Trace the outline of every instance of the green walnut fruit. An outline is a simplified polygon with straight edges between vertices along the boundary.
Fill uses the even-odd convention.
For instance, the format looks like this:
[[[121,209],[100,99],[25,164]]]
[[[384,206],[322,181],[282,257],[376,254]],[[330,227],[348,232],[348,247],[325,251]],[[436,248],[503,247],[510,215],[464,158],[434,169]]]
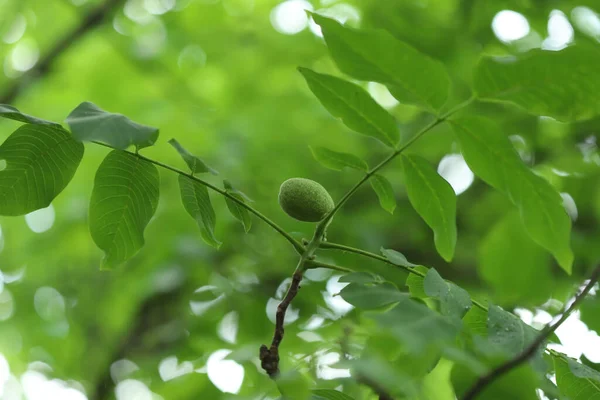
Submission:
[[[279,203],[282,209],[290,216],[298,220],[306,222],[318,222],[324,219],[327,214],[334,208],[334,201],[324,187],[315,181],[303,178],[291,178],[282,183],[279,193]]]

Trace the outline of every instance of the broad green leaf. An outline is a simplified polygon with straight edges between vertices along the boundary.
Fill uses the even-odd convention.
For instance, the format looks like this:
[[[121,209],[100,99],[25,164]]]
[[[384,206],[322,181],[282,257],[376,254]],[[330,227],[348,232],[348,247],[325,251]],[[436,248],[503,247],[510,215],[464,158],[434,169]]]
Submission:
[[[386,249],[382,247],[380,250],[382,254],[387,260],[393,264],[406,267],[412,268],[417,266],[417,264],[414,264],[408,261],[405,256],[401,253],[392,249]],[[427,269],[424,266],[425,272]]]
[[[393,214],[396,207],[396,200],[394,192],[391,184],[385,177],[381,175],[375,174],[368,179],[373,189],[378,197],[380,204],[383,209],[387,211],[391,214]]]
[[[352,154],[334,151],[323,147],[310,147],[313,157],[322,165],[330,169],[340,171],[346,167],[364,171],[368,171],[368,166],[365,161]]]
[[[542,303],[551,296],[553,287],[552,271],[548,268],[551,260],[549,254],[532,240],[524,229],[518,214],[511,212],[489,231],[480,244],[478,270],[481,277],[493,289],[493,298],[499,302],[524,305],[536,305]]]
[[[280,375],[276,380],[277,387],[286,400],[306,400],[311,398],[310,381],[302,373],[295,370],[291,370]]]
[[[450,85],[449,77],[443,64],[422,53],[405,43],[398,40],[386,31],[378,30],[358,30],[344,26],[336,21],[317,14],[312,14],[313,19],[321,28],[326,42],[332,57],[341,71],[359,80],[380,82],[388,87],[392,95],[402,102],[417,105],[433,111],[439,111],[445,104],[448,96]]]
[[[41,119],[21,112],[16,108],[10,105],[4,104],[0,104],[0,117],[15,120],[21,122],[32,124],[43,125],[54,125],[60,128],[60,124],[54,122]]]
[[[424,282],[424,277],[416,274],[409,274],[406,280],[406,284],[408,287],[412,297],[424,299],[430,297],[425,293]],[[422,266],[416,266],[415,270],[421,273],[426,276],[429,270],[429,268]]]
[[[481,400],[540,400],[535,391],[538,387],[538,377],[529,365],[523,365],[512,370],[493,381],[483,389],[476,399]],[[469,390],[479,377],[465,365],[455,365],[451,373],[451,380],[458,399],[462,398],[468,389]]]
[[[495,305],[490,305],[488,311],[488,336],[490,344],[503,350],[508,357],[513,357],[521,352],[534,341],[540,332],[529,326],[516,316]],[[532,359],[532,363],[537,370],[545,370],[545,363],[542,358],[543,351],[540,348]]]
[[[139,149],[151,146],[156,142],[159,134],[158,128],[143,125],[139,124],[120,114],[104,111],[94,104],[89,102],[83,102],[72,111],[66,119],[67,124],[70,126],[73,136],[80,141],[100,141],[118,149],[125,149],[132,145]]]
[[[175,139],[171,139],[167,142],[175,148],[182,158],[186,163],[190,169],[191,173],[206,173],[208,172],[214,175],[218,175],[218,171],[205,164],[204,161],[188,152],[186,149],[181,146],[179,142]]]
[[[52,200],[59,195],[72,179],[79,165],[84,153],[84,146],[73,139],[69,132],[58,126],[26,124],[20,127],[8,137],[0,147],[0,156],[3,166],[0,170],[0,215],[14,216],[21,215],[49,206]]]
[[[474,85],[479,99],[492,101],[510,102],[535,115],[549,116],[562,121],[573,121],[587,119],[600,114],[600,81],[597,77],[597,66],[600,61],[600,52],[596,46],[586,46],[579,44],[557,51],[533,50],[519,56],[504,57],[498,58],[486,57],[481,60],[475,71]]]
[[[393,116],[376,102],[363,88],[346,80],[329,75],[317,73],[309,69],[299,68],[310,88],[326,109],[335,117],[340,118],[347,127],[359,133],[376,138],[383,143],[391,147],[395,146],[399,139],[398,125]]]
[[[455,400],[456,398],[450,377],[453,366],[452,362],[445,359],[440,359],[440,360],[433,370],[426,376],[423,382],[423,392],[421,398],[423,400]]]
[[[478,307],[472,307],[465,315],[462,320],[466,329],[473,335],[478,335],[482,337],[488,337],[488,329],[487,325],[488,317],[488,313],[480,308]]]
[[[364,309],[373,309],[382,307],[406,299],[408,295],[399,291],[397,287],[387,281],[378,285],[368,285],[356,283],[352,283],[343,288],[340,293],[343,299],[356,307]]]
[[[434,239],[437,251],[448,262],[453,259],[456,242],[456,194],[448,182],[438,174],[428,161],[421,157],[413,155],[401,155],[408,197],[413,207],[434,232]]]
[[[226,197],[225,200],[228,208],[230,212],[235,218],[241,222],[244,228],[245,232],[249,232],[251,228],[252,224],[252,219],[250,214],[248,210],[233,200]],[[239,191],[233,188],[229,182],[225,180],[224,182],[224,186],[227,193],[241,202],[245,203],[250,199]]]
[[[377,277],[370,273],[366,272],[353,272],[339,278],[339,282],[366,284],[374,283],[377,281]]]
[[[461,318],[470,310],[472,304],[468,292],[451,282],[447,282],[439,275],[435,269],[430,268],[424,280],[424,289],[426,294],[431,297],[438,299],[440,302],[440,312],[444,315]]]
[[[354,400],[353,398],[343,393],[336,390],[328,389],[316,389],[312,390],[313,396],[313,400]]]
[[[552,254],[564,270],[570,274],[573,260],[573,254],[570,248],[570,237],[571,221],[563,206],[563,201],[560,195],[549,182],[534,173],[523,164],[506,135],[502,133],[494,123],[480,117],[465,117],[451,121],[462,150],[463,156],[473,172],[490,185],[508,196],[512,203],[518,208],[521,218],[528,233],[533,240]]]
[[[553,357],[555,369],[557,385],[562,395],[566,396],[571,400],[587,400],[600,397],[600,373],[585,365],[578,363],[574,360],[561,357]]]
[[[179,175],[179,182],[181,197],[185,209],[191,217],[195,219],[200,229],[201,236],[206,243],[218,249],[222,243],[216,239],[214,232],[216,217],[206,186],[203,185],[186,176]]]
[[[382,328],[389,329],[392,334],[412,352],[421,352],[429,346],[439,345],[453,341],[460,330],[460,320],[443,316],[423,305],[407,297],[402,301],[386,313],[371,315]]]
[[[155,212],[158,204],[159,196],[159,173],[154,165],[130,153],[118,150],[111,151],[98,168],[95,178],[90,204],[89,224],[92,237],[97,246],[105,252],[102,268],[107,269],[113,268],[132,257],[144,244],[144,230]]]

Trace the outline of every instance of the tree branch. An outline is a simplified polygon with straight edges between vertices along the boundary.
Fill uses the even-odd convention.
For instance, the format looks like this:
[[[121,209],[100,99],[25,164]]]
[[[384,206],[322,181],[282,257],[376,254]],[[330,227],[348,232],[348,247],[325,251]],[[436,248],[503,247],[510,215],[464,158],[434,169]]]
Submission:
[[[87,33],[99,25],[118,7],[125,1],[123,0],[107,0],[84,17],[77,26],[57,41],[47,54],[30,70],[22,76],[0,96],[0,103],[7,104],[12,103],[22,90],[26,89],[30,84],[46,75],[51,69],[52,65],[58,57],[68,50],[73,44]]]
[[[559,319],[555,322],[546,326],[532,343],[520,353],[514,357],[478,379],[462,398],[464,400],[474,400],[488,385],[513,369],[521,365],[534,355],[538,349],[556,330],[560,325],[566,321],[571,314],[578,306],[595,284],[600,275],[600,265],[594,269],[587,284],[581,292],[575,298],[572,304],[564,311]]]

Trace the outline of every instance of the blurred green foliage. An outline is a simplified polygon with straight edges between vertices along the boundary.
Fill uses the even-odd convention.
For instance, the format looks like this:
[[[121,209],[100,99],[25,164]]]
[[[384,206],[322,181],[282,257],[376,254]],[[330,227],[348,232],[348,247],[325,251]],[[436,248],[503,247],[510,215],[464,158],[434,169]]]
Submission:
[[[145,233],[145,247],[123,266],[112,271],[100,271],[101,251],[93,244],[88,227],[88,206],[96,169],[108,151],[100,146],[86,146],[86,155],[69,187],[51,204],[56,218],[48,231],[34,232],[45,212],[28,217],[0,217],[0,266],[4,284],[0,297],[0,348],[14,377],[40,369],[50,377],[77,382],[91,400],[115,399],[127,378],[137,380],[165,399],[277,398],[279,391],[257,365],[258,346],[269,341],[274,329],[266,310],[273,311],[296,264],[296,255],[285,240],[256,219],[249,233],[228,213],[224,198],[212,196],[217,218],[214,236],[223,243],[218,251],[203,243],[197,226],[182,209],[176,175],[160,170],[160,201]],[[337,200],[363,175],[356,170],[331,171],[314,161],[308,145],[359,155],[372,166],[388,154],[385,147],[371,138],[355,134],[327,112],[310,91],[296,67],[300,66],[339,76],[322,40],[308,28],[292,36],[275,30],[277,0],[129,0],[101,25],[78,38],[41,76],[19,92],[12,105],[35,116],[61,122],[81,102],[90,101],[109,111],[121,113],[143,124],[161,128],[156,146],[146,149],[143,155],[181,168],[185,165],[167,142],[173,136],[221,174],[206,179],[220,187],[223,177],[254,200],[253,205],[300,239],[311,237],[313,226],[290,219],[276,204],[279,185],[291,176],[318,180]],[[596,146],[599,118],[570,124],[524,114],[514,107],[476,103],[473,113],[493,117],[499,128],[512,139],[523,160],[575,203],[571,242],[575,256],[572,276],[567,276],[545,250],[528,239],[508,199],[478,179],[457,198],[457,245],[454,260],[449,263],[436,254],[432,232],[409,203],[398,159],[382,172],[392,185],[398,204],[392,216],[379,207],[376,195],[365,185],[343,208],[327,235],[331,240],[377,252],[382,247],[400,250],[411,262],[429,266],[466,289],[476,298],[487,299],[506,308],[553,309],[544,302],[550,298],[565,301],[600,256],[600,220],[599,157]],[[600,34],[578,19],[575,7],[598,7],[593,0],[457,0],[313,1],[313,10],[342,20],[352,26],[381,28],[445,64],[452,79],[451,103],[468,97],[472,71],[481,54],[508,55],[539,46],[548,35],[548,18],[561,10],[574,27],[574,40],[596,46]],[[342,312],[331,304],[340,301],[331,271],[312,270],[291,307],[299,318],[288,326],[281,351],[283,370],[299,369],[324,389],[339,387],[342,378],[323,379],[329,369],[324,363],[337,361],[349,326],[359,325],[351,347],[360,343],[371,326],[352,309],[340,320]],[[0,0],[0,54],[5,70],[0,76],[0,93],[22,79],[22,70],[41,56],[102,1],[70,0]],[[221,393],[206,366],[210,355],[221,348],[234,351],[230,356],[243,366],[244,378],[238,396]],[[449,126],[440,124],[411,148],[436,166],[447,154],[460,152]],[[523,14],[529,21],[529,35],[509,43],[500,41],[490,26],[495,16],[506,8]],[[325,260],[378,274],[404,288],[406,273],[350,254],[326,252]],[[401,137],[409,137],[428,121],[415,106],[395,104],[389,110],[400,122]],[[345,391],[359,399],[374,395],[367,388],[345,380]],[[20,124],[1,120],[0,141],[4,141]],[[380,101],[387,100],[378,85],[359,83]],[[523,382],[531,371],[518,369],[506,379]],[[598,326],[597,312],[583,312],[592,329]],[[434,370],[441,380],[451,379],[442,362]],[[595,296],[586,303],[586,310],[598,310]],[[136,364],[132,371],[122,367],[124,358]],[[428,370],[432,360],[420,360],[419,369]],[[197,371],[170,380],[178,371]],[[563,365],[561,379],[573,378]],[[412,372],[398,365],[397,376]],[[450,397],[437,387],[439,399]],[[371,360],[374,372],[381,360]]]

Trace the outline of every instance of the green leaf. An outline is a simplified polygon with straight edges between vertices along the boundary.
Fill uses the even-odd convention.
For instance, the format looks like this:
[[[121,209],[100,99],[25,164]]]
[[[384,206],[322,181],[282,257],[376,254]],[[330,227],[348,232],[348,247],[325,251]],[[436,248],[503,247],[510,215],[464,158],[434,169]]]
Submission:
[[[460,320],[439,315],[424,305],[407,297],[390,310],[382,314],[375,314],[372,316],[382,328],[388,328],[398,341],[406,345],[406,348],[412,352],[421,352],[429,346],[439,345],[453,341],[460,330]]]
[[[448,182],[438,174],[428,161],[421,157],[413,155],[401,155],[408,197],[413,207],[431,228],[434,233],[434,239],[437,251],[448,262],[452,260],[454,253],[456,242],[456,194]]]
[[[183,148],[177,140],[173,138],[168,141],[177,151],[186,163],[190,169],[191,173],[210,173],[214,175],[218,175],[218,171],[205,164],[204,161],[188,152],[185,148]]]
[[[395,146],[399,139],[398,125],[393,116],[382,107],[361,87],[346,80],[329,75],[318,73],[306,68],[299,68],[311,90],[329,112],[335,117],[340,118],[347,127],[359,133],[376,138],[383,143],[391,147]]]
[[[246,233],[251,229],[252,223],[252,219],[250,214],[248,210],[233,200],[226,197],[225,200],[228,208],[230,212],[235,218],[241,222],[243,226]],[[239,191],[233,188],[229,182],[226,179],[224,182],[224,186],[227,193],[241,202],[246,203],[249,198]]]
[[[377,277],[370,273],[366,272],[353,272],[339,278],[338,282],[356,283],[363,284],[367,284],[376,282]]]
[[[425,378],[423,382],[423,393],[422,398],[425,400],[455,400],[456,398],[450,377],[453,366],[453,363],[442,358],[435,367]]]
[[[396,200],[394,192],[391,184],[385,177],[381,175],[375,174],[368,179],[373,189],[378,197],[380,204],[383,209],[387,211],[391,214],[393,214],[396,207]]]
[[[393,264],[406,267],[412,268],[418,265],[407,261],[406,257],[401,253],[392,249],[386,249],[381,247],[380,251],[385,258]],[[425,272],[427,269],[424,266]]]
[[[140,149],[151,146],[156,142],[159,134],[158,128],[142,125],[131,120],[122,114],[112,113],[103,110],[94,104],[89,102],[83,102],[72,111],[66,119],[67,123],[70,127],[74,137],[80,141],[99,141],[107,144],[115,148],[124,150],[133,144],[138,149]]]
[[[424,287],[425,293],[429,296],[440,300],[441,314],[461,318],[470,310],[472,304],[468,292],[451,282],[447,282],[439,275],[435,269],[430,268],[424,280]]]
[[[0,117],[15,120],[21,122],[32,124],[43,125],[52,125],[60,127],[60,124],[35,117],[21,112],[16,108],[10,105],[4,104],[0,104]]]
[[[585,46],[578,44],[559,51],[532,50],[518,57],[504,57],[498,58],[486,57],[481,60],[475,71],[474,85],[479,99],[513,103],[530,113],[542,116],[549,116],[562,121],[572,121],[588,119],[600,113],[600,100],[599,96],[600,82],[597,77],[597,66],[600,62],[600,52],[596,46]]]
[[[291,370],[280,375],[276,380],[277,387],[283,396],[285,400],[305,400],[310,399],[311,395],[310,386],[310,380],[301,373],[295,370]]]
[[[200,229],[203,240],[209,245],[218,249],[223,243],[216,239],[214,232],[216,218],[206,186],[203,185],[186,176],[179,175],[179,183],[182,201],[185,209],[191,217],[195,219]]]
[[[597,293],[595,296],[587,296],[582,303],[580,307],[581,316],[581,320],[586,324],[589,329],[596,331],[596,333],[600,333],[600,298]]]
[[[409,274],[406,281],[406,284],[408,287],[412,297],[423,299],[430,297],[425,293],[424,282],[424,277],[416,274]],[[415,270],[420,272],[426,276],[429,270],[429,268],[422,266],[416,266]]]
[[[433,111],[439,111],[446,102],[450,86],[450,80],[443,64],[418,51],[412,47],[398,40],[386,31],[378,30],[358,30],[344,26],[336,21],[317,14],[312,14],[313,19],[321,28],[332,57],[341,71],[359,80],[380,82],[389,87],[390,93],[401,102],[418,105]]]
[[[364,171],[368,171],[368,166],[365,161],[352,154],[334,151],[323,147],[310,147],[313,157],[322,165],[330,169],[340,171],[346,167]]]
[[[464,325],[467,329],[473,336],[478,335],[482,337],[488,337],[488,329],[487,325],[488,317],[488,313],[480,308],[478,307],[472,307],[465,315],[462,320],[463,320]]]
[[[560,357],[553,357],[555,369],[557,385],[562,395],[566,396],[571,400],[587,400],[600,396],[600,373],[587,366],[580,364],[573,360]]]
[[[570,248],[570,237],[571,221],[564,208],[561,196],[546,180],[535,174],[523,164],[507,136],[502,133],[494,123],[478,117],[466,117],[451,121],[462,150],[463,155],[468,165],[474,173],[490,185],[506,195],[518,209],[527,232],[534,241],[554,255],[561,267],[570,275],[573,261],[573,254]]]
[[[399,291],[397,287],[387,281],[378,285],[367,285],[356,283],[352,283],[343,288],[340,293],[343,299],[349,303],[359,308],[366,309],[376,309],[406,299],[408,295]]]
[[[0,215],[14,216],[21,215],[49,206],[53,199],[57,197],[69,183],[77,170],[84,153],[84,146],[73,139],[69,132],[58,126],[26,124],[20,127],[8,137],[0,147],[0,158],[5,166],[0,171]]]
[[[490,305],[488,311],[488,336],[490,344],[504,351],[509,358],[517,355],[530,345],[534,341],[540,332],[529,326],[516,316],[495,305]],[[531,361],[535,368],[543,371],[545,368],[545,363],[542,357],[543,351],[539,348]]]
[[[316,389],[312,391],[313,395],[313,400],[354,400],[353,398],[341,392],[335,390],[329,389]]]
[[[101,164],[96,174],[90,204],[90,229],[92,237],[97,246],[105,252],[102,268],[110,269],[131,258],[144,244],[144,230],[157,209],[159,197],[159,173],[154,165],[132,154],[118,150],[111,151]]]
[[[489,231],[481,243],[479,250],[479,257],[478,270],[482,278],[493,290],[495,300],[504,303],[526,305],[536,305],[542,303],[551,296],[553,287],[553,279],[552,272],[548,267],[551,260],[549,254],[532,240],[524,229],[519,216],[516,212],[511,212]]]

